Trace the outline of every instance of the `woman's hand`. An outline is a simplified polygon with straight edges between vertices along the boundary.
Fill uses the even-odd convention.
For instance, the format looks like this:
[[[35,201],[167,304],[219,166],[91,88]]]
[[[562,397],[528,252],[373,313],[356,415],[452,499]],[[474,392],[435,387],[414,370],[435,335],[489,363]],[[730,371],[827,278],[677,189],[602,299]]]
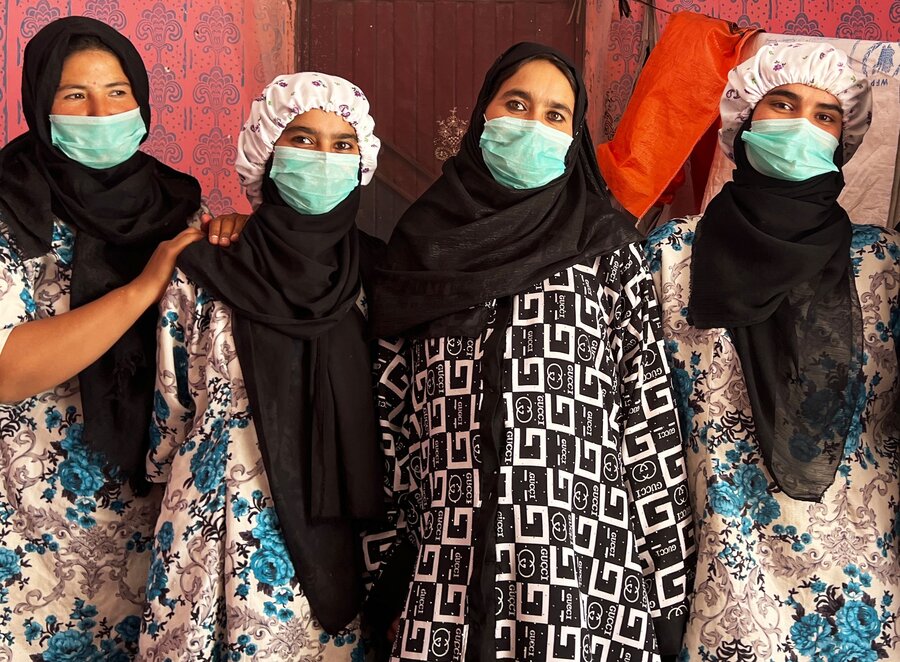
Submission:
[[[170,240],[162,242],[155,250],[141,274],[129,283],[71,311],[21,324],[13,328],[0,355],[0,403],[16,402],[54,387],[73,377],[104,354],[135,322],[146,310],[161,298],[173,275],[177,257],[184,248],[204,236],[199,229],[189,228]]]
[[[388,640],[392,645],[396,639],[398,633],[400,621],[399,615],[390,625],[386,634]]]
[[[213,218],[207,215],[200,219],[204,230],[207,234],[211,244],[225,247],[238,240],[239,236],[247,222],[249,216],[238,213],[228,213]]]
[[[157,302],[161,298],[173,275],[177,258],[182,251],[189,245],[203,238],[203,232],[196,228],[188,228],[169,240],[161,242],[150,258],[147,264],[139,276],[126,287],[137,293],[140,301],[145,302],[145,308]]]

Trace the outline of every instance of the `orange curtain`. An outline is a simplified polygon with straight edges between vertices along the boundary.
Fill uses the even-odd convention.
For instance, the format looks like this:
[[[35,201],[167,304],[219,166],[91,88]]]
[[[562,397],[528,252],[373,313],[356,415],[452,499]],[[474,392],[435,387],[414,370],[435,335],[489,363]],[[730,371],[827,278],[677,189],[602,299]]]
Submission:
[[[628,211],[638,218],[642,217],[672,183],[704,135],[718,122],[720,97],[725,86],[728,72],[741,61],[741,50],[757,29],[740,29],[732,23],[690,12],[679,12],[671,17],[658,43],[649,56],[612,141],[598,145],[596,152],[603,175],[613,194]]]

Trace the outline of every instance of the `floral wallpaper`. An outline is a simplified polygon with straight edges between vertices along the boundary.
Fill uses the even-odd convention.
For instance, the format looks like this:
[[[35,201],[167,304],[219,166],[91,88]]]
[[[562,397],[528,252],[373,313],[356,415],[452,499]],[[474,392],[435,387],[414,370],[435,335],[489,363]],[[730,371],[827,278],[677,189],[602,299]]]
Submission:
[[[761,28],[772,33],[832,37],[878,41],[900,41],[900,0],[683,0],[655,0],[658,21],[661,32],[670,14],[681,11],[699,12],[734,22],[741,26]],[[599,125],[599,142],[611,138],[630,97],[639,68],[642,25],[645,11],[653,11],[636,0],[629,2],[632,11],[630,17],[621,17],[617,9],[619,3],[612,0],[594,0],[593,7],[595,20],[587,25],[587,30],[602,33],[607,51],[599,75],[598,87],[604,100],[602,112],[598,109],[595,120]],[[896,63],[884,63],[892,68],[900,64],[900,53],[896,53]],[[592,43],[590,33],[586,43]]]
[[[192,174],[201,182],[205,199],[213,213],[249,209],[233,170],[237,136],[252,98],[276,74],[293,70],[294,0],[61,0],[6,0],[0,4],[0,107],[5,111],[0,118],[0,143],[5,143],[25,130],[20,98],[22,52],[26,43],[48,22],[67,15],[82,15],[100,19],[129,37],[143,56],[150,78],[153,122],[144,150],[172,166]]]

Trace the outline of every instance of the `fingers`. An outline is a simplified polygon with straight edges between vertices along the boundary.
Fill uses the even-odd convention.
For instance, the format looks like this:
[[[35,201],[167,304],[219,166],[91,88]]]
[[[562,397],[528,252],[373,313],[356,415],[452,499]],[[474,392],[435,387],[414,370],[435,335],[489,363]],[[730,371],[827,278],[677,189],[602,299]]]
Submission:
[[[236,241],[239,237],[242,232],[248,221],[249,217],[248,215],[238,214],[234,214],[235,222],[231,237],[232,241]]]
[[[236,237],[233,236],[233,230],[235,223],[234,214],[230,214],[222,217],[219,235],[220,239],[220,244],[227,247]]]
[[[209,242],[214,245],[219,245],[220,243],[221,232],[222,216],[218,216],[218,217],[211,219],[206,226]]]
[[[389,642],[392,643],[395,641],[399,630],[400,617],[397,617],[391,624],[388,629],[387,636]]]
[[[202,230],[195,228],[188,228],[181,232],[168,242],[169,244],[169,250],[175,255],[177,255],[189,245],[203,238],[204,234]]]
[[[209,221],[206,227],[210,243],[214,245],[228,246],[233,242],[237,240],[246,222],[248,217],[242,214],[234,213],[220,215]]]

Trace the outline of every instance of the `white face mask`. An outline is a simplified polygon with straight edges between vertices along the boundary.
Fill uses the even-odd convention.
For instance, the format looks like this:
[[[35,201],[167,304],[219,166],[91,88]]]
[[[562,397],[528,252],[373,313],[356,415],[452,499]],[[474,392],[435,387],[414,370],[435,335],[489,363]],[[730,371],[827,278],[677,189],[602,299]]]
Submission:
[[[307,215],[318,215],[330,211],[346,198],[359,185],[360,161],[360,154],[331,153],[292,147],[276,146],[274,150],[273,161],[269,176],[275,184],[283,200],[298,212]]]
[[[130,159],[137,151],[142,139],[148,133],[139,107],[126,112],[105,116],[49,115],[52,144],[72,160],[94,169],[104,169],[116,166]]]
[[[541,187],[558,178],[566,171],[565,159],[573,139],[568,134],[550,127],[538,121],[503,116],[486,121],[479,143],[485,164],[497,182],[511,189],[529,189]]]
[[[741,135],[748,161],[757,172],[773,178],[790,181],[803,181],[822,174],[839,171],[834,161],[834,154],[839,145],[837,138],[803,118],[754,120],[749,131],[744,131]]]

